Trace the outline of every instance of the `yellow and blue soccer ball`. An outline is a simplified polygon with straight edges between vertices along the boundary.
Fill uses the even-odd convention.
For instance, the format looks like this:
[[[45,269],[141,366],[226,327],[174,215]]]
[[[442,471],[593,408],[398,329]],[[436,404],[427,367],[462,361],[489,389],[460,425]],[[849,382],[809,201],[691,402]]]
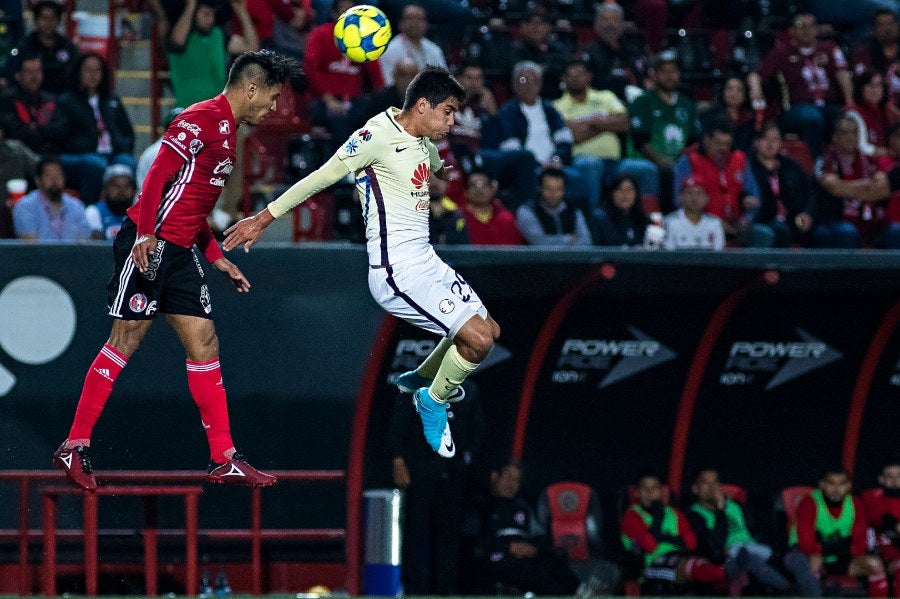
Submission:
[[[381,56],[392,36],[391,26],[385,14],[375,6],[367,5],[358,5],[349,9],[340,16],[334,25],[334,37],[336,45],[340,52],[353,62],[362,63],[376,60]]]

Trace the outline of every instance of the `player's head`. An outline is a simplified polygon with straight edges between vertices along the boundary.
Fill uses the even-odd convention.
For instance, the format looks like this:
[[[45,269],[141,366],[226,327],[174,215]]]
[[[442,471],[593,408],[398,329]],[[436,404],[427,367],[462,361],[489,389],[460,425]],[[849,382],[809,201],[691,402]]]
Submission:
[[[406,90],[403,112],[411,115],[416,121],[420,135],[434,139],[439,139],[446,136],[454,121],[454,115],[466,97],[465,88],[443,67],[427,66],[413,78]]]
[[[277,100],[283,87],[299,69],[296,62],[289,57],[267,50],[242,53],[233,63],[229,72],[226,88],[226,94],[237,103],[236,120],[253,125],[258,124],[267,114],[275,109]]]
[[[886,462],[882,469],[878,479],[879,484],[887,495],[894,497],[900,497],[900,459],[892,461]]]
[[[852,484],[849,474],[842,468],[836,466],[826,470],[822,478],[819,482],[819,487],[828,503],[837,504],[843,501],[846,496],[850,493]]]
[[[507,460],[503,465],[493,468],[491,472],[491,488],[493,496],[509,499],[514,498],[520,492],[522,477],[522,468],[518,462],[511,460]]]
[[[645,508],[649,508],[655,504],[662,503],[663,491],[662,482],[658,476],[652,473],[645,473],[638,478],[636,486],[637,503]]]
[[[709,503],[715,502],[719,493],[721,492],[721,488],[718,473],[715,469],[706,468],[698,471],[692,485],[691,490],[699,501]]]

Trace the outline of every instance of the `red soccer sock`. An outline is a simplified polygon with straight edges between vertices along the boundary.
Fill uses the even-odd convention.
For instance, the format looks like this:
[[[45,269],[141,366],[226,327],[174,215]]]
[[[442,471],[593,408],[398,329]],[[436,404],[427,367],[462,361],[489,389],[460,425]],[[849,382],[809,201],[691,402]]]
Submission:
[[[685,574],[688,579],[692,581],[701,583],[712,584],[724,582],[726,578],[725,574],[724,567],[720,565],[715,565],[702,558],[688,558],[685,565]]]
[[[867,580],[868,597],[888,597],[888,583],[885,573],[869,576]]]
[[[76,410],[75,415],[68,439],[90,439],[92,431],[104,408],[106,402],[112,391],[116,379],[128,362],[128,358],[107,343],[103,346],[88,370],[85,378],[81,395]]]
[[[204,362],[198,362],[187,360],[186,365],[189,388],[193,398],[200,411],[201,421],[207,436],[212,460],[217,463],[223,463],[225,452],[233,447],[233,442],[231,437],[226,396],[220,369],[219,359],[215,358]]]

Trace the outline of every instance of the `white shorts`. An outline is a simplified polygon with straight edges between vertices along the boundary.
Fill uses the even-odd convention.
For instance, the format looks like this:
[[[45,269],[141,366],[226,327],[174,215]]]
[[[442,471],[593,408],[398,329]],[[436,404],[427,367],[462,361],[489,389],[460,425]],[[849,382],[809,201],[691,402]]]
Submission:
[[[486,319],[488,312],[479,297],[464,279],[433,253],[423,261],[412,259],[390,267],[370,266],[368,280],[370,291],[374,299],[389,313],[423,329],[452,338],[469,319],[477,314]]]

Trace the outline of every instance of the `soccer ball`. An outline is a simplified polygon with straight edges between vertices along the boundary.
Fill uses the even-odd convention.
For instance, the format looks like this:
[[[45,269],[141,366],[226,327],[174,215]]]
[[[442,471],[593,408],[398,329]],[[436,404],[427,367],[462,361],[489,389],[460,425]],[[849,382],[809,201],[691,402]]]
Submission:
[[[376,60],[382,55],[392,35],[391,27],[387,18],[381,10],[374,6],[368,5],[358,5],[349,9],[340,16],[334,26],[334,37],[336,45],[340,52],[353,62],[362,63]]]

